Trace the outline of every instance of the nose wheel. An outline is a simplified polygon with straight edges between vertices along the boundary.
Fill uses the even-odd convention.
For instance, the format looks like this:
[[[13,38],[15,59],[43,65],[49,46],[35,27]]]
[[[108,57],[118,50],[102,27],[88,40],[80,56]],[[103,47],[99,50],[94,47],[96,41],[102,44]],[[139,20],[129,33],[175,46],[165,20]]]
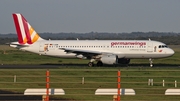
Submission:
[[[153,62],[151,58],[149,59],[150,65],[150,67],[153,67]]]

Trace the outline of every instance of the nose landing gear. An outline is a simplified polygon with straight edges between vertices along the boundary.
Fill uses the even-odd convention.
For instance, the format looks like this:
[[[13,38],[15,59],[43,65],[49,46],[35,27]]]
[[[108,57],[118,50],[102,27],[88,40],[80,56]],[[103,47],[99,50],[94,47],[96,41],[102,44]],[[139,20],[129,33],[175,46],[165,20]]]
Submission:
[[[150,66],[151,67],[153,67],[153,62],[151,58],[149,58]]]

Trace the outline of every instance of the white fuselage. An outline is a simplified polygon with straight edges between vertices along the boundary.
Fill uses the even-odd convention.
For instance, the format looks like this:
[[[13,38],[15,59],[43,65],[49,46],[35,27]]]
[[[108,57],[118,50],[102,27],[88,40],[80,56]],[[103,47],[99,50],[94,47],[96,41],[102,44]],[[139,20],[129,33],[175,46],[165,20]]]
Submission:
[[[156,41],[140,40],[41,40],[43,41],[38,41],[33,44],[23,47],[15,45],[9,45],[13,47],[19,48],[22,50],[24,50],[32,52],[43,55],[53,56],[60,57],[70,57],[68,58],[78,57],[78,55],[74,53],[69,52],[69,53],[64,51],[63,49],[78,50],[80,50],[88,52],[101,52],[102,54],[105,53],[114,54],[118,56],[118,58],[130,58],[128,59],[135,58],[160,58],[172,56],[174,53],[174,51],[166,46],[164,43]]]

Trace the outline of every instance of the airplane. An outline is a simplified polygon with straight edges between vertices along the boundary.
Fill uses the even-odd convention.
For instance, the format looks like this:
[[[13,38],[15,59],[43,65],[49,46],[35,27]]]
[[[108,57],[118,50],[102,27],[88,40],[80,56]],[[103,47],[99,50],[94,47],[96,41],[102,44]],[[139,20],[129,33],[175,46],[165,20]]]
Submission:
[[[19,13],[15,13],[13,14],[12,14],[17,34],[18,40],[18,42],[12,42],[11,41],[10,46],[18,49],[27,51],[39,54],[40,55],[44,55],[57,57],[68,58],[75,58],[88,59],[90,60],[88,64],[89,67],[94,67],[96,62],[97,67],[98,66],[103,66],[103,64],[113,65],[118,64],[128,64],[130,63],[130,59],[149,59],[150,65],[150,67],[153,67],[153,63],[152,59],[159,58],[163,58],[172,56],[175,52],[165,44],[161,42],[157,41],[150,40],[78,40],[46,40],[40,37],[39,35],[23,16],[23,15]]]

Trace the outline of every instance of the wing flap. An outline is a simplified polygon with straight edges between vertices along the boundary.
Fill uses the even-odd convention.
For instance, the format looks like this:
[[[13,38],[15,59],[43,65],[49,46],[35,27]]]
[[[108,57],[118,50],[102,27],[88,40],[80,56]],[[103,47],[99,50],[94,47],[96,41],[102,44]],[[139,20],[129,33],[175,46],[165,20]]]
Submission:
[[[64,50],[64,52],[69,53],[74,53],[78,55],[80,55],[80,54],[87,57],[89,56],[93,56],[100,55],[103,53],[98,51],[85,50],[77,49],[63,48],[59,48],[60,50]]]

